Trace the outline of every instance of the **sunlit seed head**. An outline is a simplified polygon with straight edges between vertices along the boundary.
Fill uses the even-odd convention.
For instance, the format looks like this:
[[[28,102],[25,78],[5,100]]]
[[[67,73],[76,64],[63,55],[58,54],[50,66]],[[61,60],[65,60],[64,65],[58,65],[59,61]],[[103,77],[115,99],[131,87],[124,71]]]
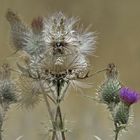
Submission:
[[[44,37],[48,48],[51,48],[48,50],[52,50],[54,55],[59,54],[66,54],[75,52],[79,52],[82,54],[91,54],[95,49],[95,38],[93,33],[84,31],[84,29],[79,28],[75,28],[78,23],[78,19],[73,17],[71,18],[66,17],[62,12],[58,12],[60,13],[55,13],[55,14],[49,17],[46,20],[44,24]]]

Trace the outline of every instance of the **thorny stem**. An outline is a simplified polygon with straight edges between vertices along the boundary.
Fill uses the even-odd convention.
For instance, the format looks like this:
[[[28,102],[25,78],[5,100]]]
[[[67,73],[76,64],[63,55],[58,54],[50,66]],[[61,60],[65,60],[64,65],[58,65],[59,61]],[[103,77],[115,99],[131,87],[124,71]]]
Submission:
[[[116,131],[115,134],[115,140],[118,140],[119,132],[120,131]]]
[[[48,98],[45,92],[43,92],[44,99],[49,113],[51,120],[53,128],[54,131],[56,126],[55,125],[54,117],[53,114],[51,110],[51,106],[50,106]],[[58,140],[58,138],[56,134],[55,137],[56,135],[56,140]]]
[[[2,133],[3,129],[2,131],[3,121],[1,119],[0,124],[0,140],[2,140]]]
[[[65,140],[65,137],[64,124],[61,111],[60,104],[60,96],[59,98],[60,94],[60,90],[61,82],[60,83],[61,79],[57,79],[56,85],[57,97],[57,101],[56,99],[57,103],[57,105],[55,117],[56,128],[57,126],[61,134],[62,140]],[[53,133],[52,140],[55,140],[55,138],[57,134],[56,131],[57,131],[56,129]]]
[[[4,129],[2,129],[5,116],[6,113],[8,108],[6,106],[2,106],[2,109],[0,113],[1,113],[0,116],[1,117],[0,120],[0,140],[3,140],[2,136],[3,130]]]
[[[114,123],[115,127],[115,131],[114,129],[115,135],[115,140],[118,140],[120,130],[116,123]]]
[[[56,104],[56,112],[54,113],[52,113],[52,109],[50,108],[52,108],[49,102],[49,98],[51,100],[47,95],[43,89],[43,88],[41,85],[42,89],[44,98],[46,105],[48,109],[49,114],[51,119],[53,130],[52,138],[50,139],[54,140],[58,140],[58,138],[57,131],[61,133],[62,140],[65,140],[65,137],[64,124],[61,111],[60,102],[61,102],[60,95],[60,88],[61,84],[60,79],[57,79],[56,82],[56,87],[57,97],[55,102],[57,103],[52,102],[54,103],[55,106]]]
[[[91,77],[95,75],[100,73],[101,72],[108,70],[106,68],[101,70],[95,72],[95,73],[89,75],[89,71],[84,77],[76,77],[79,79],[86,79]]]

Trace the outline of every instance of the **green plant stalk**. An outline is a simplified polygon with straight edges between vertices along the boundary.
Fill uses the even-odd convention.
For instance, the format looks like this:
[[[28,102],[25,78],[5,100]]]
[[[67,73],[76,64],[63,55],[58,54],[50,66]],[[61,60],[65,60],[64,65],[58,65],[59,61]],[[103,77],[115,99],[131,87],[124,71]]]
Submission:
[[[62,140],[63,140],[67,139],[65,137],[64,124],[61,111],[60,102],[61,102],[60,97],[60,88],[61,84],[60,79],[57,79],[56,85],[57,95],[57,99],[56,100],[57,104],[55,105],[57,105],[56,109],[55,118],[55,123],[59,130],[61,134]],[[56,129],[53,133],[52,140],[55,140],[55,138],[57,134],[56,131],[57,131]]]
[[[52,101],[45,91],[44,92],[42,85],[41,88],[42,86],[42,91],[44,98],[48,111],[52,124],[52,128],[53,128],[52,132],[52,136],[51,140],[59,140],[58,137],[57,133],[60,132],[61,134],[61,139],[63,140],[67,139],[65,138],[64,123],[61,111],[60,102],[61,102],[60,95],[60,88],[61,84],[60,79],[57,79],[56,86],[57,97],[55,101],[51,102],[55,104],[56,109],[55,113],[52,113],[52,106],[50,105],[50,101]]]
[[[3,135],[2,137],[3,129],[3,124],[6,113],[8,109],[8,106],[5,106],[3,103],[2,108],[2,109],[0,113],[1,113],[0,116],[1,114],[0,123],[0,140],[3,140]]]
[[[115,131],[114,129],[115,135],[115,140],[118,140],[119,136],[120,128],[116,125],[118,124],[114,123],[115,127]]]

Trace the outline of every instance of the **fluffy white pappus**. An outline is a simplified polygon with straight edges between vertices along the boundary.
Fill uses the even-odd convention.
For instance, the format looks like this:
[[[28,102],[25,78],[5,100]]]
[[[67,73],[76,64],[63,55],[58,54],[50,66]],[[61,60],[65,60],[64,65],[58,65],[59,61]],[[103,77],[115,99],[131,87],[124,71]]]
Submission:
[[[73,88],[76,92],[80,91],[82,93],[83,92],[82,89],[88,89],[93,87],[94,86],[90,83],[85,82],[76,80],[71,80],[70,83],[70,88]]]
[[[44,23],[44,34],[46,38],[45,38],[47,43],[48,40],[48,42],[54,40],[59,41],[63,41],[67,35],[71,34],[73,32],[73,28],[76,23],[78,20],[79,19],[72,17],[73,18],[68,18],[61,12],[57,12],[59,13],[56,13],[46,19]]]
[[[39,55],[45,48],[45,44],[43,39],[42,34],[36,34],[31,31],[32,32],[29,32],[27,36],[23,39],[25,39],[24,47],[23,50],[24,50],[28,53],[32,55],[34,54]]]
[[[27,38],[30,33],[31,30],[25,25],[17,14],[10,10],[8,10],[6,14],[6,17],[9,22],[9,23],[11,27],[11,37],[15,48],[19,50],[19,49],[23,49],[25,44],[23,43],[26,43],[26,39],[24,38]]]
[[[63,42],[64,43],[63,47],[64,49],[68,49],[72,51],[78,51],[82,54],[86,55],[91,54],[95,51],[95,37],[94,33],[90,32],[88,32],[81,27],[78,28],[79,24],[79,20],[78,18],[70,17],[72,18],[67,17],[61,12],[57,13],[56,13],[46,19],[44,23],[44,30],[43,28],[44,35],[44,39],[46,43],[46,47],[52,47],[52,44],[59,42]]]
[[[57,57],[55,57],[51,55],[48,55],[48,57],[44,57],[46,58],[42,61],[41,65],[43,66],[41,66],[43,70],[47,70],[52,72],[53,73],[59,73],[63,72],[62,73],[67,71],[71,71],[69,76],[73,76],[75,77],[76,74],[80,76],[81,75],[86,75],[89,68],[89,63],[87,59],[86,59],[84,55],[79,54],[75,53],[75,54],[67,56],[62,56],[64,55]],[[70,77],[71,80],[72,77]]]
[[[23,49],[23,51],[25,47],[27,42],[26,38],[29,38],[30,32],[31,30],[23,25],[21,23],[21,25],[17,23],[18,24],[12,25],[11,26],[11,37],[15,48],[19,50],[19,49]]]
[[[78,37],[79,43],[79,48],[81,53],[84,54],[89,55],[90,53],[90,55],[95,51],[96,47],[95,45],[96,41],[96,37],[93,32],[83,32],[83,34],[82,32],[80,36],[80,33]]]
[[[71,80],[73,81],[69,81],[71,82],[71,86],[74,88],[84,88],[88,89],[93,87],[94,86],[90,83],[80,81],[76,80]]]
[[[86,76],[84,75],[88,73],[87,72],[89,69],[89,65],[90,65],[88,61],[85,57],[84,55],[77,55],[74,57],[73,55],[73,59],[70,64],[70,62],[69,62],[67,67],[68,67],[69,70],[72,70],[73,73],[78,74],[79,78],[81,76]]]

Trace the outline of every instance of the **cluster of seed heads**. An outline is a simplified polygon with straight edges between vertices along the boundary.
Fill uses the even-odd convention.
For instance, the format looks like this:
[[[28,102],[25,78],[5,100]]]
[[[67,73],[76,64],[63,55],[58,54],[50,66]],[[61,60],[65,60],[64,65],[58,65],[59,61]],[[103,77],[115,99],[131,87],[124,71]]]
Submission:
[[[26,82],[31,81],[31,87],[33,86],[34,87],[34,83],[38,83],[37,89],[34,91],[38,91],[39,94],[41,90],[47,92],[51,97],[56,99],[57,96],[55,92],[57,91],[56,87],[57,83],[58,80],[59,82],[61,90],[60,97],[60,101],[64,96],[65,89],[67,89],[69,85],[77,80],[82,79],[87,76],[89,72],[89,68],[90,64],[87,58],[87,55],[92,54],[95,50],[95,38],[94,33],[88,32],[81,27],[80,28],[78,23],[79,19],[74,17],[70,18],[65,16],[62,12],[58,12],[47,18],[41,17],[34,18],[31,23],[30,27],[23,23],[21,19],[17,14],[10,10],[6,13],[6,17],[10,24],[11,28],[11,36],[14,47],[20,54],[21,60],[17,62],[18,69],[20,70],[22,78],[20,78],[21,84],[24,78],[24,82],[29,78]],[[35,94],[28,94],[29,95],[33,95],[37,98],[38,94],[34,93]],[[32,88],[30,91],[33,93],[34,88]],[[29,102],[29,100],[26,101]]]

